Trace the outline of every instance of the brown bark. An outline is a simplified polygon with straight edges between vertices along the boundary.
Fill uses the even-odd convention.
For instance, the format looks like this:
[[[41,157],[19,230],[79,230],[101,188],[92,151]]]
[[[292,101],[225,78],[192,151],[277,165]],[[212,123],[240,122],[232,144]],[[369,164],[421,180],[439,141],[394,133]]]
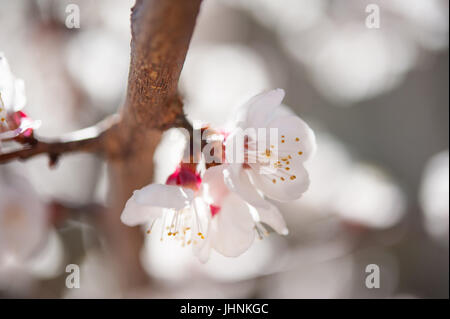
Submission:
[[[105,229],[111,249],[114,253],[124,286],[134,286],[144,283],[147,278],[142,269],[139,257],[143,238],[139,229],[127,227],[120,222],[120,215],[126,202],[134,190],[138,189],[150,183],[153,178],[153,153],[160,139],[162,129],[185,122],[181,101],[177,93],[178,81],[193,31],[201,0],[138,0],[132,10],[131,19],[132,40],[131,45],[131,59],[126,103],[122,111],[122,120],[115,128],[114,139],[109,139],[110,144],[108,148],[110,157],[109,166],[110,187],[109,200],[109,217],[105,219]]]

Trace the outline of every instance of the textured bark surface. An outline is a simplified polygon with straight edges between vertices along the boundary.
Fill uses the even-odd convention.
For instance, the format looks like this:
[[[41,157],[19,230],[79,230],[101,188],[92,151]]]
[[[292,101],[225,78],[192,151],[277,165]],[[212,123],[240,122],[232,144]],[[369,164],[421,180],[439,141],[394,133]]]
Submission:
[[[181,104],[177,96],[177,87],[178,81],[187,51],[201,0],[166,0],[162,1],[154,0],[138,0],[132,11],[131,22],[132,41],[131,46],[131,61],[129,77],[129,85],[127,95],[127,105],[125,109],[124,119],[131,121],[131,127],[136,124],[151,127],[159,127],[171,124],[183,115]],[[163,107],[164,112],[160,112]]]
[[[201,0],[138,0],[132,10],[131,19],[132,40],[131,45],[131,59],[126,103],[122,111],[122,121],[112,130],[113,138],[108,139],[109,144],[107,148],[110,152],[109,171],[110,182],[109,203],[109,218],[105,219],[105,231],[114,254],[125,286],[134,286],[145,283],[147,277],[142,270],[139,255],[143,240],[141,232],[138,228],[130,228],[120,223],[120,214],[126,202],[134,190],[149,184],[153,178],[153,153],[161,137],[162,129],[175,125],[184,121],[182,105],[177,92],[178,81],[198,14]]]

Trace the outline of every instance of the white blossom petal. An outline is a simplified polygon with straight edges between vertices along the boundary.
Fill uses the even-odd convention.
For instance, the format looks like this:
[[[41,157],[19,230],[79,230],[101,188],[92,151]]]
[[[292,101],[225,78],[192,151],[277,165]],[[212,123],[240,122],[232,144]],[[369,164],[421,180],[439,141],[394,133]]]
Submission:
[[[245,125],[245,127],[261,128],[266,126],[270,120],[275,110],[281,103],[285,95],[284,89],[276,89],[270,91],[259,94],[252,98],[244,107],[247,111]]]
[[[311,158],[314,154],[316,150],[316,145],[315,134],[307,124],[300,118],[296,116],[284,116],[273,119],[268,125],[268,128],[278,128],[278,151],[280,157],[291,155],[293,161],[299,160],[303,162]]]
[[[143,205],[136,203],[135,197],[133,195],[127,202],[123,211],[121,215],[121,221],[125,224],[129,226],[135,226],[153,222],[157,218],[161,217],[164,211],[164,208]]]
[[[2,258],[9,256],[14,258],[20,261],[29,257],[38,250],[47,237],[48,223],[46,206],[41,200],[36,192],[29,182],[21,176],[13,175],[4,183],[0,174],[0,266],[1,268]]]
[[[22,118],[21,121],[20,125],[18,129],[19,132],[22,133],[27,130],[29,129],[33,129],[34,130],[40,127],[41,125],[41,121],[39,120],[33,120],[29,118]]]
[[[207,185],[207,194],[214,203],[216,205],[220,206],[224,198],[228,195],[229,191],[224,181],[224,165],[221,165],[208,168],[203,176],[202,182],[204,186]]]
[[[193,252],[194,254],[198,259],[201,263],[206,263],[209,259],[213,241],[214,241],[214,233],[210,231],[209,230],[211,226],[211,219],[210,219],[207,227],[208,231],[205,235],[205,239],[196,245],[193,245]]]
[[[13,102],[14,100],[13,109],[15,111],[19,111],[24,108],[26,103],[25,86],[25,82],[21,79],[15,79],[14,84],[14,95]]]
[[[247,173],[241,165],[237,164],[229,164],[224,168],[224,172],[225,182],[229,189],[233,191],[245,201],[251,205],[255,207],[260,207],[268,209],[270,204],[262,198],[250,181]]]
[[[12,139],[18,136],[23,133],[27,130],[30,129],[34,130],[40,127],[41,125],[41,121],[37,120],[36,121],[28,118],[22,118],[21,121],[20,126],[17,128],[12,130],[8,130],[4,132],[0,132],[0,140],[5,140]]]
[[[12,130],[8,131],[0,133],[0,140],[12,139],[13,138],[17,136],[18,136],[18,134],[16,130]]]
[[[134,199],[138,205],[166,208],[171,209],[178,210],[182,209],[191,203],[194,196],[193,190],[171,185],[151,184],[139,190],[136,190],[133,194]]]
[[[240,255],[246,251],[251,245],[255,239],[254,221],[250,213],[249,208],[245,202],[240,199],[237,195],[231,193],[224,201],[220,211],[213,219],[215,223],[215,233],[213,239],[213,248],[223,255],[229,257],[235,257]]]
[[[259,172],[252,169],[250,175],[255,186],[268,197],[280,201],[289,201],[299,199],[304,192],[308,189],[310,183],[308,174],[302,163],[298,162],[293,162],[289,164],[289,171],[285,171],[283,168],[278,170],[273,174],[259,174]]]
[[[286,235],[288,234],[288,230],[286,224],[286,223],[282,215],[276,206],[270,204],[270,208],[269,209],[259,208],[257,210],[258,216],[259,214],[260,221],[268,225],[272,228],[278,233],[282,235]]]
[[[0,52],[0,89],[1,97],[4,103],[4,106],[8,112],[13,112],[18,111],[24,107],[26,102],[24,83],[22,79],[16,79],[10,69],[9,63],[2,52]]]

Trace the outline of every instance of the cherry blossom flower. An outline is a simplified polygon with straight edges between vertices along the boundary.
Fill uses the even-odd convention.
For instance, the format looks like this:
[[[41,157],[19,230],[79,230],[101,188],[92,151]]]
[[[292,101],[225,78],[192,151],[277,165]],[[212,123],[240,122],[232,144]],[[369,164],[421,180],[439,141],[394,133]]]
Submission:
[[[198,192],[201,179],[198,173],[190,167],[180,167],[172,175],[168,177],[166,184],[151,184],[146,186],[139,190],[134,191],[133,195],[127,202],[120,219],[127,225],[132,226],[149,223],[149,227],[146,233],[151,233],[156,220],[160,219],[162,224],[161,241],[167,236],[173,236],[177,238],[183,238],[183,243],[190,244],[195,241],[195,243],[204,236],[202,230],[201,219],[198,213],[197,204],[195,200],[195,193]]]
[[[10,174],[5,175],[1,175],[0,184],[0,270],[20,264],[33,256],[46,241],[48,230],[48,224],[46,207],[32,187],[23,177]]]
[[[309,176],[303,164],[314,154],[316,146],[314,133],[304,121],[297,116],[289,114],[280,106],[285,94],[283,89],[276,89],[258,95],[251,99],[244,108],[244,115],[239,117],[237,127],[225,141],[225,155],[227,161],[225,175],[225,179],[228,186],[250,204],[256,207],[267,207],[267,202],[262,201],[259,192],[272,199],[280,201],[297,200],[309,188]],[[244,155],[245,163],[237,163],[234,157],[234,147],[238,138],[242,137],[242,133],[257,132],[258,129],[266,129],[261,141],[261,134],[249,134],[245,136]]]
[[[64,249],[61,239],[51,224],[48,207],[26,177],[22,175],[22,170],[18,169],[13,165],[6,168],[0,167],[0,290],[12,292],[14,294],[26,296],[35,283],[37,279],[48,279],[57,277],[63,268],[64,256]]]
[[[209,213],[213,216],[217,214],[218,208],[212,204],[209,206],[200,187],[201,179],[198,173],[189,166],[184,165],[177,169],[168,179],[166,185],[156,184],[151,184],[141,189],[134,192],[132,197],[127,202],[121,217],[122,222],[130,226],[148,223],[148,228],[147,233],[151,233],[156,220],[160,220],[161,228],[161,241],[168,237],[180,241],[182,246],[193,246],[194,253],[198,255],[201,252],[206,255],[203,248],[206,242],[211,242],[205,239],[211,235],[208,228],[210,216],[206,215]],[[245,229],[244,236],[240,238],[246,249],[251,243],[254,237],[253,228],[251,224],[251,215],[247,214],[249,221],[237,230]],[[223,250],[230,254],[234,253],[226,250],[228,247]],[[208,259],[198,256],[203,261]],[[225,210],[225,214],[230,211]],[[241,252],[237,250],[237,255]]]
[[[2,53],[0,51],[0,141],[3,140],[12,139],[20,135],[30,136],[33,130],[40,126],[40,121],[34,121],[31,119],[21,110],[25,106],[26,100],[23,80],[15,78],[10,69],[8,62]]]
[[[157,220],[161,227],[160,239],[170,238],[179,240],[182,246],[192,245],[194,253],[202,262],[208,260],[212,248],[224,256],[232,257],[239,256],[249,248],[257,235],[261,238],[268,233],[264,225],[267,225],[280,234],[286,235],[288,231],[284,219],[276,207],[264,199],[264,195],[270,198],[282,201],[298,199],[309,187],[309,178],[303,164],[315,151],[315,137],[309,126],[298,117],[293,115],[280,106],[285,91],[278,89],[253,97],[245,108],[246,113],[240,119],[235,129],[230,131],[206,129],[206,142],[210,147],[203,149],[203,159],[209,164],[181,163],[172,175],[168,177],[165,184],[151,184],[135,192],[127,202],[121,217],[122,222],[130,226],[148,224],[147,233],[151,233]],[[252,134],[246,135],[243,145],[244,162],[233,162],[233,150],[240,132],[260,128],[265,129],[264,136]],[[270,140],[272,144],[261,150],[261,140]],[[221,153],[210,154],[211,145]],[[214,159],[214,165],[208,162],[209,155]],[[227,163],[220,163],[224,158]],[[274,136],[272,128],[276,129]]]
[[[209,168],[202,178],[195,170],[195,166],[191,164],[182,164],[167,180],[166,185],[152,184],[134,192],[132,197],[127,202],[121,217],[122,222],[129,226],[144,224],[148,225],[147,233],[151,233],[157,220],[160,220],[161,230],[160,236],[161,240],[168,238],[179,240],[182,246],[192,245],[194,253],[202,262],[207,262],[212,248],[224,256],[233,257],[238,256],[247,250],[253,242],[256,234],[262,235],[267,232],[260,222],[268,224],[282,233],[286,232],[284,221],[275,207],[269,206],[266,210],[262,210],[259,219],[255,221],[250,206],[234,193],[229,191],[224,182],[223,172],[221,166]]]

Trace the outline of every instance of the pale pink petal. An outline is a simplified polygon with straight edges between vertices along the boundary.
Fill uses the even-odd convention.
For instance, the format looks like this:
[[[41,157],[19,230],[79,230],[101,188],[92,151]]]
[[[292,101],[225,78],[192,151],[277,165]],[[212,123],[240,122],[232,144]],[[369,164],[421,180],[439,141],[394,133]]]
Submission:
[[[257,210],[260,220],[260,222],[264,223],[268,225],[272,228],[278,233],[282,235],[286,235],[288,234],[288,230],[286,224],[286,223],[283,217],[276,206],[270,204],[270,208],[266,209],[262,208],[257,208]]]
[[[245,201],[251,205],[257,207],[269,208],[269,203],[262,198],[260,194],[256,191],[255,186],[251,184],[247,173],[245,169],[241,165],[237,164],[230,164],[225,166],[224,172],[225,182],[229,189],[233,191]]]
[[[147,206],[138,204],[135,199],[134,194],[127,202],[123,211],[121,215],[121,221],[125,224],[129,226],[144,225],[142,224],[152,223],[156,219],[162,216],[164,209],[160,207]]]
[[[208,260],[210,256],[210,251],[211,251],[214,233],[210,231],[208,231],[205,235],[205,239],[200,241],[195,245],[193,245],[193,251],[194,255],[198,258],[201,263],[206,263]],[[211,220],[208,225],[208,229],[210,229],[211,225]]]
[[[246,251],[250,247],[254,240],[255,236],[254,226],[254,221],[250,213],[249,208],[245,202],[240,199],[237,195],[231,193],[224,201],[220,211],[213,219],[216,224],[213,240],[213,248],[223,255],[229,257],[235,257],[240,255]]]
[[[298,162],[290,162],[288,166],[284,167],[276,170],[274,174],[261,174],[257,171],[252,169],[250,172],[251,177],[254,184],[263,194],[272,199],[280,201],[289,201],[298,199],[309,187],[309,177],[307,172],[302,163]],[[285,170],[286,167],[290,170]]]
[[[178,186],[157,184],[151,184],[141,189],[134,192],[133,196],[135,200],[136,204],[146,206],[158,207],[179,210],[189,205],[192,201],[194,194],[192,190],[184,188]]]
[[[41,125],[41,121],[37,120],[33,120],[29,118],[23,118],[21,121],[20,126],[18,129],[20,133],[21,133],[29,129],[33,129],[34,130],[40,127]]]
[[[224,165],[220,165],[218,166],[214,166],[207,169],[202,179],[204,188],[207,184],[207,193],[211,198],[215,205],[221,205],[223,199],[228,195],[229,191],[224,181]]]
[[[19,111],[25,107],[26,103],[25,86],[25,82],[21,79],[16,79],[14,82],[14,100],[13,111]]]
[[[276,108],[271,119],[271,120],[279,117],[288,116],[296,116],[296,115],[292,109],[288,106],[284,104],[281,104],[280,106]]]
[[[13,112],[17,111],[21,109],[25,106],[26,101],[24,83],[22,79],[17,79],[11,71],[9,64],[6,58],[2,52],[0,52],[0,89],[1,97],[4,103],[4,106],[8,112]]]
[[[23,176],[12,173],[4,180],[0,173],[0,260],[3,254],[7,254],[19,259],[30,257],[39,250],[47,238],[48,230],[48,213],[46,205],[41,199],[31,184]]]
[[[11,130],[9,131],[8,131],[0,133],[0,140],[12,139],[13,138],[19,135],[18,134],[16,131],[17,130]]]
[[[296,116],[282,116],[274,119],[268,124],[268,128],[278,128],[278,149],[279,157],[286,157],[290,155],[293,161],[300,161],[304,162],[313,156],[316,150],[316,142],[314,133],[308,125],[300,118]],[[271,133],[269,129],[267,133]]]
[[[281,103],[285,95],[284,89],[273,89],[275,90],[268,91],[255,96],[249,101],[247,103],[245,107],[247,109],[246,122],[245,126],[247,127],[260,128],[265,127],[271,118],[275,110]]]

